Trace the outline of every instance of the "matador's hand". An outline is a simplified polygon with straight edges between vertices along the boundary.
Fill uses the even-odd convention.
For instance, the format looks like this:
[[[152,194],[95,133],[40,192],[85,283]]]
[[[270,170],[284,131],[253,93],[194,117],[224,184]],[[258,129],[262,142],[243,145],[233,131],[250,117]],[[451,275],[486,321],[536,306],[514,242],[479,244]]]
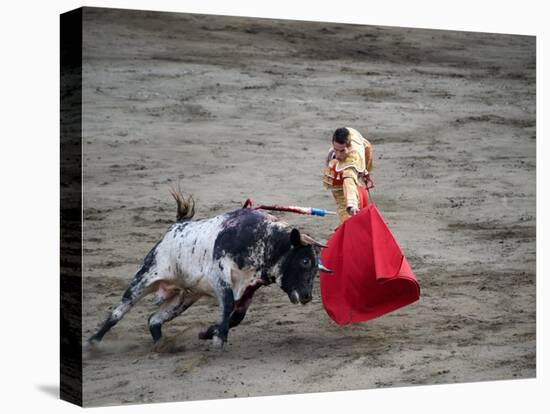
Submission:
[[[358,214],[359,210],[357,207],[353,206],[348,206],[346,209],[347,213],[352,216]]]

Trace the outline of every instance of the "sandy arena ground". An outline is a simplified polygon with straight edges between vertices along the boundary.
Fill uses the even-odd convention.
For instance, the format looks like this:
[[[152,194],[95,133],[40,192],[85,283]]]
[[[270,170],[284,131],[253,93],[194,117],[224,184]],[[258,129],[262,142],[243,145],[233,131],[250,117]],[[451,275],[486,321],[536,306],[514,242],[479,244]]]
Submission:
[[[197,332],[217,319],[216,304],[203,300],[163,328],[169,341],[164,353],[154,352],[146,321],[156,307],[145,297],[105,338],[99,351],[84,354],[84,404],[99,405],[239,397],[535,377],[535,37],[318,23],[87,9],[84,22],[83,115],[84,163],[84,337],[91,335],[116,303],[143,258],[175,218],[175,206],[168,189],[177,182],[197,199],[197,219],[238,208],[248,196],[257,202],[335,208],[331,196],[321,185],[322,164],[334,128],[351,125],[368,136],[374,147],[374,200],[412,266],[423,291],[419,302],[367,323],[339,327],[323,311],[317,280],[312,304],[292,306],[284,292],[274,285],[259,290],[244,322],[230,333],[228,346],[220,353],[198,339]],[[337,220],[285,214],[279,217],[319,239],[327,240]]]

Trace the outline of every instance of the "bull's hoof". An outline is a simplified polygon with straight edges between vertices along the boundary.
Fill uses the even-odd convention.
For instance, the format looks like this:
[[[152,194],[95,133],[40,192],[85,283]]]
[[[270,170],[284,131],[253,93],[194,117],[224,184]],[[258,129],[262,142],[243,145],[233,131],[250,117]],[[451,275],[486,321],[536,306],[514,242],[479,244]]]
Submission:
[[[84,350],[93,350],[99,348],[101,341],[102,340],[97,339],[92,336],[93,337],[91,337],[83,343],[83,346]]]
[[[221,338],[218,336],[214,336],[212,339],[212,348],[216,350],[223,350],[225,343],[225,341]]]
[[[208,340],[213,338],[212,334],[209,334],[208,331],[201,331],[203,332],[199,332],[198,336],[200,340]]]
[[[198,337],[202,340],[209,340],[213,338],[214,334],[215,327],[211,326],[209,328],[203,331],[199,332]]]
[[[101,341],[94,339],[91,338],[89,339],[83,343],[83,354],[86,358],[90,357],[94,357],[102,354],[102,350]]]

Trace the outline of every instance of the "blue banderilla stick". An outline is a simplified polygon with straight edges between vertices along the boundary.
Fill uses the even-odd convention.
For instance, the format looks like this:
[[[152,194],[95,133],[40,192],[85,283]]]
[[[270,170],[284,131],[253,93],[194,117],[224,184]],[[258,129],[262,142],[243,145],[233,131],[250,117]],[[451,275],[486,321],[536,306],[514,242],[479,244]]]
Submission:
[[[326,209],[306,207],[294,206],[272,205],[260,205],[253,208],[260,209],[278,211],[283,211],[296,213],[301,214],[311,215],[324,217],[326,215],[336,215],[336,212],[326,210]],[[243,208],[252,207],[252,201],[249,197],[243,205]]]

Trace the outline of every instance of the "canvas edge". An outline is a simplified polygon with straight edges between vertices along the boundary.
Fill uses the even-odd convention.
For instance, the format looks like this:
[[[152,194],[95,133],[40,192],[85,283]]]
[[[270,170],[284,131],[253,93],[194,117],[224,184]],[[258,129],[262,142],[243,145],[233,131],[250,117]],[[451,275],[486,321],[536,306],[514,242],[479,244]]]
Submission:
[[[83,17],[82,8],[60,14],[60,395],[61,399],[79,406],[83,406],[82,337],[82,126],[82,22]]]

